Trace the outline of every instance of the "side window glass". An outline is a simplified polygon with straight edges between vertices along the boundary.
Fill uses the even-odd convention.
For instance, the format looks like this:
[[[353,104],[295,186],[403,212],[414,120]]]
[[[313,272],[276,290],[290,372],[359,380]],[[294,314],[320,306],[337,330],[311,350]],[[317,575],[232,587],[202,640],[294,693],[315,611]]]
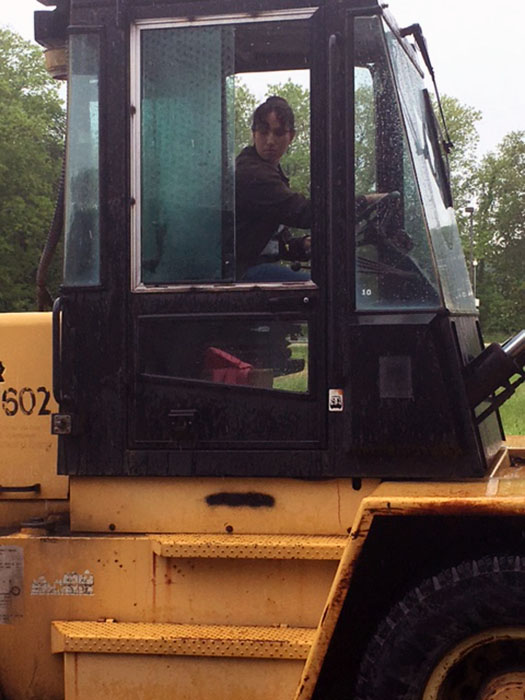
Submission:
[[[226,77],[234,71],[233,28],[197,27],[183,29],[157,29],[142,32],[141,157],[141,256],[142,282],[146,284],[165,284],[176,281],[187,281],[233,279],[233,223],[234,190],[233,179],[233,95]]]
[[[420,193],[400,113],[398,100],[387,56],[381,23],[375,18],[357,18],[355,25],[355,179],[357,203],[356,210],[356,307],[363,310],[437,308],[441,303],[430,239],[423,211]]]
[[[428,94],[424,87],[424,83],[392,32],[386,29],[385,34],[388,49],[400,98],[400,104],[410,150],[413,170],[417,179],[421,198],[425,206],[426,223],[430,233],[433,251],[440,274],[440,280],[445,304],[449,310],[474,312],[475,305],[459,237],[443,162],[439,157],[435,119],[432,111]]]
[[[372,74],[368,68],[357,66],[354,71],[355,93],[355,188],[357,195],[376,191],[376,125],[374,91]]]
[[[236,82],[240,89],[237,93],[236,166],[236,204],[237,280],[243,282],[300,282],[310,279],[310,234],[311,218],[310,195],[310,106],[309,69],[252,73],[242,73],[236,76]]]
[[[141,25],[135,32],[135,55],[140,75],[134,84],[137,107],[134,130],[134,273],[134,287],[221,283],[302,282],[310,280],[310,160],[309,21],[270,21],[224,25],[156,27]]]
[[[64,284],[86,286],[100,284],[100,226],[99,187],[99,96],[100,40],[97,33],[71,35],[69,44],[70,66],[66,183],[65,194],[65,233]]]
[[[204,318],[185,320],[173,318],[144,318],[139,320],[139,356],[143,359],[140,371],[142,376],[193,380],[222,384],[270,389],[299,393],[308,393],[308,349],[309,335],[307,322],[300,319],[292,321],[279,321],[263,317],[246,319],[219,320]],[[150,343],[152,337],[157,339],[155,344]],[[179,338],[184,338],[185,342],[181,343]]]

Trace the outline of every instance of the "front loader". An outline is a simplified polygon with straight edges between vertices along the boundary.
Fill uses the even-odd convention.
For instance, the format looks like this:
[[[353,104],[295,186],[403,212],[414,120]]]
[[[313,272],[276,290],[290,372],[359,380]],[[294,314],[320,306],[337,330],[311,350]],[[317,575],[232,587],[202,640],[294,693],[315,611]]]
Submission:
[[[505,438],[497,409],[525,378],[525,333],[485,348],[455,220],[447,163],[448,139],[434,113],[425,74],[434,75],[420,26],[401,28],[378,0],[236,0],[40,0],[48,8],[35,15],[35,32],[52,74],[68,81],[68,119],[63,212],[64,278],[52,312],[0,316],[0,690],[5,700],[158,700],[515,700],[525,693],[525,436]],[[310,262],[279,262],[308,270],[309,280],[249,283],[238,275],[235,182],[243,88],[273,90],[290,79],[309,95],[309,174],[312,217]]]

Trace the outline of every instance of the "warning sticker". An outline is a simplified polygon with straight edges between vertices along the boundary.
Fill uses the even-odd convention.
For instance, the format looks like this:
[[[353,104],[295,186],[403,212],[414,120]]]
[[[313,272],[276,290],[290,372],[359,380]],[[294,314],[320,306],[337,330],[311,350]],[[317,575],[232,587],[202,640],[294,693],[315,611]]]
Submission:
[[[16,618],[22,617],[23,611],[23,598],[22,594],[23,582],[23,548],[14,546],[0,546],[0,624],[9,624],[14,622]]]
[[[89,596],[94,595],[94,576],[88,569],[81,574],[74,572],[67,573],[50,583],[43,575],[34,580],[31,585],[31,596]]]
[[[341,389],[329,389],[328,408],[330,412],[337,411],[343,411],[344,407],[343,390]]]

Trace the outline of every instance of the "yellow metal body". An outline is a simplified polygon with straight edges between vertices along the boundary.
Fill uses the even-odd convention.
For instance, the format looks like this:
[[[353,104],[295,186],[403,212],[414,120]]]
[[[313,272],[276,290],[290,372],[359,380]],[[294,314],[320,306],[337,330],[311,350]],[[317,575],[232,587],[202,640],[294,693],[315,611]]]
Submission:
[[[512,439],[487,479],[463,483],[384,483],[365,479],[358,491],[349,479],[314,482],[278,479],[71,478],[55,476],[55,440],[49,436],[49,415],[36,410],[39,386],[50,390],[51,347],[49,314],[0,316],[0,361],[3,367],[0,393],[9,387],[0,416],[0,485],[41,485],[39,492],[0,492],[3,534],[0,538],[0,688],[8,700],[116,700],[123,698],[193,700],[303,700],[311,698],[352,577],[375,516],[484,514],[493,517],[525,514],[525,468],[510,466],[509,453],[525,456],[525,438]],[[206,497],[218,492],[247,492],[255,490],[273,496],[274,507],[210,505]],[[500,698],[508,678],[486,692]],[[31,530],[24,521],[30,516],[41,518]]]
[[[68,512],[68,478],[56,474],[56,439],[50,434],[50,414],[58,409],[52,395],[51,342],[51,313],[23,313],[17,314],[0,314],[0,487],[15,488],[39,487],[33,491],[0,491],[0,529],[35,518],[52,518]]]
[[[318,481],[305,481],[286,479],[191,478],[187,477],[150,479],[129,477],[125,479],[109,477],[103,479],[71,477],[71,529],[86,532],[157,532],[255,534],[348,534],[360,503],[365,495],[370,494],[379,482],[375,480],[364,481],[359,491],[354,489],[350,479]],[[274,507],[233,507],[225,505],[208,505],[206,498],[218,492],[245,493],[254,491],[269,494],[275,499]]]
[[[62,654],[80,656],[105,653],[105,678],[111,678],[115,654],[125,655],[132,666],[137,655],[149,655],[148,664],[157,665],[159,655],[185,656],[190,677],[198,664],[193,657],[218,660],[224,658],[274,659],[273,688],[283,685],[274,697],[293,697],[337,566],[333,552],[330,559],[291,558],[288,547],[281,552],[285,559],[249,558],[248,548],[239,558],[199,558],[194,551],[190,558],[157,555],[158,538],[145,535],[117,536],[73,536],[52,537],[18,534],[0,538],[0,553],[15,568],[17,553],[19,566],[23,566],[23,589],[8,596],[3,609],[5,623],[0,632],[0,663],[2,688],[8,698],[59,698],[64,691]],[[192,697],[196,699],[225,697],[231,670],[223,677],[223,690],[202,678]],[[97,620],[118,620],[109,625],[118,633],[125,628],[123,647],[108,639],[107,625],[97,626]],[[52,622],[62,623],[52,628],[64,638],[63,645],[51,644]],[[327,553],[309,536],[310,556]],[[66,623],[91,622],[91,635]],[[252,664],[248,677],[255,681],[257,669],[265,667]],[[165,697],[143,689],[144,698]],[[104,697],[129,697],[125,683],[121,695]],[[143,645],[129,643],[134,635]],[[127,680],[135,687],[134,671]],[[79,636],[87,646],[78,646]],[[281,556],[270,541],[276,557]],[[187,546],[188,536],[183,537],[183,546]]]
[[[148,698],[160,698],[172,700],[194,700],[199,697],[217,700],[248,699],[255,700],[279,699],[289,697],[300,673],[301,662],[294,660],[280,660],[278,674],[275,668],[275,661],[266,659],[221,659],[219,663],[216,658],[196,657],[137,656],[113,655],[109,660],[107,655],[97,654],[65,654],[65,697],[77,700],[92,700],[106,698],[132,700],[144,700]]]

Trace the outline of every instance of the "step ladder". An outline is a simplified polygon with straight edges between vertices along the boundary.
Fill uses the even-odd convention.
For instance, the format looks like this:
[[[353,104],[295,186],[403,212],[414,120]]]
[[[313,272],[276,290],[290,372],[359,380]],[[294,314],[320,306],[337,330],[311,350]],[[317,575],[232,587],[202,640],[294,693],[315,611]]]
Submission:
[[[294,700],[305,662],[316,637],[316,622],[308,626],[294,626],[283,620],[273,624],[189,624],[176,619],[171,622],[62,620],[52,622],[52,651],[64,657],[65,700],[116,700],[122,699],[161,700]],[[168,565],[183,559],[205,559],[228,560],[232,567],[243,567],[242,560],[305,561],[339,561],[347,543],[346,536],[189,534],[150,536],[152,555]],[[282,585],[294,585],[284,578]]]

